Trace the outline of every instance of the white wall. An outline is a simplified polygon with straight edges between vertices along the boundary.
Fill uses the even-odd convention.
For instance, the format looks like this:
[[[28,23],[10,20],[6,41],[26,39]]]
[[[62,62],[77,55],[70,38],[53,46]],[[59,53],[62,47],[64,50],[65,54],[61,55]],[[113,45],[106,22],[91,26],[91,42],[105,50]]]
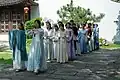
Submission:
[[[39,6],[31,6],[31,19],[37,18],[40,17],[40,11]]]
[[[110,0],[74,0],[75,7],[77,5],[81,6],[85,8],[90,8],[93,12],[93,13],[97,14],[101,12],[105,13],[105,16],[103,20],[99,23],[100,31],[100,37],[106,38],[107,40],[111,41],[113,37],[116,33],[116,30],[117,26],[114,22],[115,19],[116,21],[120,8],[120,3],[115,3]],[[56,13],[57,10],[64,5],[65,5],[71,1],[69,0],[39,0],[38,2],[40,5],[40,16],[44,18],[45,17],[51,18],[52,19],[56,22],[59,17],[58,16]]]

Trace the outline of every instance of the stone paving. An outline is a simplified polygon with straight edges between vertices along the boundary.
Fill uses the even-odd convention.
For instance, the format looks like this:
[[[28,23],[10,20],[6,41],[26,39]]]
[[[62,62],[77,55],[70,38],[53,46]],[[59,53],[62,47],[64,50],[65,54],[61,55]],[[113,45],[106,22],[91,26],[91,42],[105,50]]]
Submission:
[[[39,75],[36,75],[30,72],[24,71],[26,72],[21,72],[17,73],[12,70],[11,65],[5,65],[1,64],[0,73],[0,80],[120,80],[120,50],[100,50],[89,54],[85,54],[77,57],[77,60],[64,64],[60,64],[55,62],[51,63],[48,63],[48,71],[44,73],[40,73]]]

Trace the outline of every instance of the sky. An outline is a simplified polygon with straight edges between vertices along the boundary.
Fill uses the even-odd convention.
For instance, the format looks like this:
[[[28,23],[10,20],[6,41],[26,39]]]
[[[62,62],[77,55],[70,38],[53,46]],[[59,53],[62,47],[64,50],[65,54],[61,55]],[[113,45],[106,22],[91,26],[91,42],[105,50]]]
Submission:
[[[96,15],[100,13],[105,13],[105,16],[99,24],[100,32],[100,37],[107,39],[108,41],[112,41],[113,36],[116,34],[116,30],[117,26],[114,22],[116,20],[117,20],[118,15],[120,8],[120,4],[118,3],[113,2],[109,0],[74,0],[74,6],[79,6],[83,7],[87,9],[88,8],[90,8],[92,12],[96,14]],[[62,6],[67,4],[70,3],[70,0],[39,0],[40,14],[40,16],[44,18],[45,17],[49,18],[56,22],[59,18],[56,12],[57,12],[58,8],[59,10],[61,6],[62,8]]]

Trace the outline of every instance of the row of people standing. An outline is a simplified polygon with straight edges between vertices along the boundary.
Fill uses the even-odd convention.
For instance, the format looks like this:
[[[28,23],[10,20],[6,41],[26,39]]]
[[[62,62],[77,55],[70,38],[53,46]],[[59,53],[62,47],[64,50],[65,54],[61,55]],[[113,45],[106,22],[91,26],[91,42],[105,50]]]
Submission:
[[[26,36],[23,24],[20,24],[18,28],[20,29],[16,30],[13,30],[13,29],[9,31],[9,39],[10,47],[13,52],[13,68],[17,71],[23,70],[23,69],[27,68],[27,71],[33,71],[37,74],[40,71],[46,71],[47,69],[47,62],[45,61],[51,61],[55,59],[57,59],[57,62],[61,63],[65,63],[69,61],[70,60],[75,60],[76,58],[76,54],[85,53],[87,53],[90,49],[90,45],[87,45],[92,41],[91,37],[88,42],[88,31],[85,27],[87,26],[84,24],[82,30],[79,30],[76,26],[76,24],[72,20],[65,25],[61,22],[58,22],[60,23],[54,25],[54,27],[51,27],[51,25],[49,21],[46,22],[46,28],[45,26],[43,30],[41,27],[41,23],[39,20],[35,20],[35,24],[36,28],[28,31],[28,34],[33,36],[32,41],[30,48],[30,50],[27,56],[26,47]],[[91,32],[95,33],[96,38],[94,37],[93,39],[97,39],[93,41],[94,45],[98,46],[96,44],[98,41],[96,36],[98,34],[97,31],[96,32],[95,29]]]
[[[95,24],[93,26],[95,27],[92,27],[92,24],[91,23],[87,24],[83,24],[82,27],[82,28],[77,27],[77,26],[74,22],[72,19],[71,21],[65,24],[65,26],[62,22],[58,22],[58,24],[54,24],[52,27],[51,24],[48,20],[43,28],[44,28],[44,40],[45,52],[47,55],[47,60],[50,62],[55,59],[57,59],[57,62],[62,63],[68,62],[70,60],[74,60],[76,59],[76,55],[85,54],[83,53],[88,53],[98,48],[99,48],[99,37],[98,35],[99,33]]]

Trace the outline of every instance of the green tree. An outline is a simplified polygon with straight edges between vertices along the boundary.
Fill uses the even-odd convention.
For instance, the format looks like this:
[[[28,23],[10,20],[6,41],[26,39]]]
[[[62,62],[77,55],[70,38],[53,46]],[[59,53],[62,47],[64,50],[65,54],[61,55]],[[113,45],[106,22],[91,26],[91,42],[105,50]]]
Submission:
[[[114,2],[120,3],[120,0],[110,0]]]
[[[57,11],[57,13],[59,16],[62,22],[63,21],[65,23],[70,20],[72,19],[73,20],[77,23],[80,23],[78,22],[83,23],[84,23],[88,21],[98,22],[102,21],[100,20],[106,15],[102,13],[100,13],[97,17],[95,14],[94,15],[90,9],[86,9],[79,6],[75,7],[73,5],[73,0],[71,0],[71,3],[66,5],[66,6],[61,7],[60,10]]]

